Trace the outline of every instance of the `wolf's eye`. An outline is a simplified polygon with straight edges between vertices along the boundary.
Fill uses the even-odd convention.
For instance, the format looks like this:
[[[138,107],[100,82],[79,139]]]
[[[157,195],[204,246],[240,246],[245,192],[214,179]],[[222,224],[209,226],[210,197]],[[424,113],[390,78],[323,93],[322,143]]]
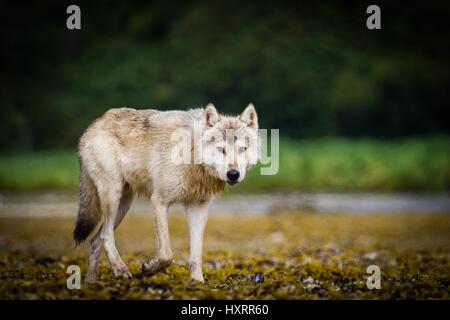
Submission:
[[[225,154],[225,149],[222,147],[217,147],[218,152]]]
[[[247,146],[242,146],[244,147],[240,147],[239,150],[240,153],[245,152],[247,150]]]

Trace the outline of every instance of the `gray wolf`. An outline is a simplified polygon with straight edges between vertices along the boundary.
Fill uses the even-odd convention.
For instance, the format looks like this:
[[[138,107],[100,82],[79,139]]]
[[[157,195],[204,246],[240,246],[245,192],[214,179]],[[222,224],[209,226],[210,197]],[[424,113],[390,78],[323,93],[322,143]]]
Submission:
[[[173,257],[170,243],[167,214],[169,207],[175,203],[183,203],[187,215],[190,238],[190,252],[189,265],[191,278],[203,283],[202,264],[203,236],[208,214],[208,206],[215,196],[221,193],[227,185],[232,185],[242,181],[248,171],[257,160],[259,152],[258,119],[254,106],[250,103],[238,117],[219,114],[214,105],[208,104],[206,108],[193,109],[186,111],[137,110],[129,108],[110,109],[88,127],[80,139],[79,148],[80,170],[80,198],[78,215],[73,235],[77,245],[88,237],[97,227],[102,222],[91,242],[91,247],[86,278],[86,282],[95,282],[97,278],[97,268],[102,250],[105,249],[113,274],[117,278],[129,279],[133,276],[120,256],[115,243],[114,231],[124,218],[136,194],[150,198],[153,210],[157,244],[157,257],[143,262],[142,271],[152,274],[162,270],[171,264]],[[193,159],[189,162],[175,160],[180,141],[174,139],[180,132],[184,142],[181,146]]]

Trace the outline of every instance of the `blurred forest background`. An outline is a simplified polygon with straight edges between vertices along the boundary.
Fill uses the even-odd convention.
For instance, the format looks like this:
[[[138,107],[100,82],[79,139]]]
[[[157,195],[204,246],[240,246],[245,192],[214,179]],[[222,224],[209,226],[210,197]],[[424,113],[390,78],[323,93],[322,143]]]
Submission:
[[[0,81],[2,100],[0,111],[0,190],[33,189],[43,187],[75,187],[77,182],[76,146],[79,137],[88,124],[110,107],[158,108],[164,109],[200,107],[211,101],[223,112],[240,112],[251,100],[256,106],[262,128],[279,128],[282,139],[280,173],[277,177],[258,177],[254,174],[247,190],[288,189],[296,188],[341,190],[346,189],[448,191],[450,184],[450,130],[447,114],[450,78],[449,5],[442,3],[376,1],[381,8],[382,30],[366,29],[368,1],[317,2],[301,1],[280,3],[261,1],[254,5],[237,1],[216,2],[187,0],[179,3],[164,1],[137,1],[112,4],[107,1],[76,2],[81,8],[81,30],[69,31],[66,27],[66,7],[73,3],[64,1],[42,1],[25,4],[5,3],[2,10],[2,71]]]

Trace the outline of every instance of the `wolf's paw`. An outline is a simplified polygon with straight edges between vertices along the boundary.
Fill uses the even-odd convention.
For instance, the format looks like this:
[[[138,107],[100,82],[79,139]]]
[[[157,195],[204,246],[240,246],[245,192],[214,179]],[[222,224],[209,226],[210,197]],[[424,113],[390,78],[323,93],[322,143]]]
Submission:
[[[164,269],[171,265],[173,261],[172,259],[167,259],[155,258],[157,259],[152,259],[145,261],[142,265],[142,272],[147,275],[151,275],[163,270]]]
[[[190,278],[191,276],[191,281],[193,281],[195,283],[201,283],[201,284],[205,283],[205,281],[202,275],[191,275]]]
[[[89,271],[86,275],[85,280],[85,282],[89,284],[94,283],[97,281],[97,277],[96,273],[89,273]]]
[[[121,268],[114,268],[113,271],[114,277],[117,279],[122,279],[126,280],[127,279],[131,279],[133,278],[132,274],[128,268],[127,267]]]
[[[203,276],[201,266],[201,262],[195,262],[191,261],[189,264],[190,273],[190,277],[192,281],[199,283],[203,283],[205,282]]]

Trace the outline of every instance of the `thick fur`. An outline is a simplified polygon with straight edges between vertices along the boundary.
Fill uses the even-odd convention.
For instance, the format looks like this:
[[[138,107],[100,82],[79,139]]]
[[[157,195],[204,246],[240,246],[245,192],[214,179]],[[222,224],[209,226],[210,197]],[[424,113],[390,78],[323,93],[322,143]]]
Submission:
[[[246,171],[253,165],[240,154],[245,143],[258,143],[256,112],[252,104],[238,117],[223,116],[210,104],[204,109],[197,109],[186,111],[137,110],[129,108],[111,109],[91,124],[81,137],[79,145],[80,165],[80,202],[77,220],[73,234],[77,245],[90,235],[103,218],[103,225],[92,240],[87,279],[89,281],[96,281],[96,269],[102,248],[106,250],[115,277],[128,278],[132,275],[121,259],[115,246],[114,229],[120,224],[131,204],[134,195],[139,194],[150,198],[155,212],[155,223],[158,245],[158,257],[145,263],[143,267],[144,271],[156,272],[170,264],[172,259],[167,223],[167,208],[172,204],[177,202],[185,205],[191,233],[191,276],[198,281],[203,281],[201,270],[201,244],[206,221],[208,204],[215,196],[223,191],[228,182],[227,173],[231,168],[240,171],[239,183],[244,178]],[[194,164],[176,163],[171,159],[173,149],[177,142],[173,138],[173,132],[179,128],[190,134],[194,146],[196,142],[203,144],[203,152],[208,152],[215,157],[213,163],[200,163]],[[225,131],[230,129],[235,131],[236,148],[228,151],[235,155],[232,162],[228,162],[223,148],[228,148]],[[199,126],[203,129],[200,137],[195,136],[194,126]],[[224,139],[212,139],[214,135],[224,137]],[[196,155],[198,149],[192,148],[192,155]]]
[[[80,158],[80,200],[77,221],[73,233],[73,238],[77,246],[90,235],[100,221],[102,216],[97,190],[91,178],[86,174]]]

